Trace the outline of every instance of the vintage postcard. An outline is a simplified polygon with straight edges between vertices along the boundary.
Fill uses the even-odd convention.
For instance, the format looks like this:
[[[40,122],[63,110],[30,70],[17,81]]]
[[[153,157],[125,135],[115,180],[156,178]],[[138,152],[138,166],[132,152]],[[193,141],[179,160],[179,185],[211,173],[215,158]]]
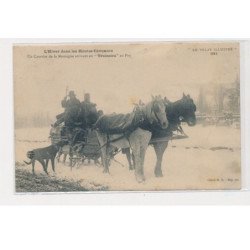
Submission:
[[[201,190],[226,190],[241,189],[240,68],[240,44],[236,42],[211,42],[162,42],[42,44],[14,44],[13,51],[15,134],[15,189],[17,193],[30,192],[132,191]]]

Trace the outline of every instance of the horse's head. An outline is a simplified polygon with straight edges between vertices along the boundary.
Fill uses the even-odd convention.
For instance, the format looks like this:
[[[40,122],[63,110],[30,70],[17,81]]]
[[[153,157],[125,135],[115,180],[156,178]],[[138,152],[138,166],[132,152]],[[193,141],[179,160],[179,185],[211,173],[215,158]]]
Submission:
[[[188,122],[186,123],[190,126],[192,126],[196,125],[196,114],[195,116],[196,108],[196,104],[195,106],[193,99],[189,96],[191,95],[185,95],[183,92],[183,96],[181,100],[180,99],[181,106],[181,110],[182,122]]]
[[[152,101],[147,105],[146,106],[147,119],[148,119],[150,123],[156,122],[161,128],[166,129],[168,126],[168,121],[166,115],[165,108],[165,104],[162,98],[159,96],[153,97],[152,95]]]

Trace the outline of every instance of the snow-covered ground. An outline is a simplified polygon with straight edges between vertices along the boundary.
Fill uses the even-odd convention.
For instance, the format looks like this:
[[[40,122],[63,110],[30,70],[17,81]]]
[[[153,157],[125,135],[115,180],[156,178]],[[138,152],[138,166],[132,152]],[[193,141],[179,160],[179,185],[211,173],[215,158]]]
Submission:
[[[189,138],[181,140],[170,141],[168,149],[165,152],[162,164],[162,168],[164,177],[158,179],[154,175],[154,166],[156,162],[156,158],[154,150],[150,145],[148,148],[144,167],[146,180],[145,183],[139,184],[135,181],[134,172],[129,170],[125,155],[121,154],[117,155],[116,159],[127,167],[122,167],[119,163],[112,162],[110,169],[110,174],[102,174],[102,167],[97,167],[92,163],[76,167],[71,170],[68,164],[57,163],[56,168],[56,176],[76,180],[81,180],[84,184],[89,183],[94,183],[108,186],[110,190],[148,190],[152,191],[157,190],[190,189],[235,189],[240,188],[240,130],[232,127],[223,127],[209,126],[205,127],[198,125],[194,127],[183,126],[184,130],[188,134]],[[49,128],[28,128],[24,129],[15,129],[16,155],[16,162],[23,162],[26,158],[26,152],[35,148],[47,146],[50,144],[49,136]],[[36,162],[36,172],[42,172],[42,167]],[[31,171],[31,165],[22,167]],[[49,170],[52,176],[51,168],[49,165]],[[218,150],[210,150],[214,148]]]

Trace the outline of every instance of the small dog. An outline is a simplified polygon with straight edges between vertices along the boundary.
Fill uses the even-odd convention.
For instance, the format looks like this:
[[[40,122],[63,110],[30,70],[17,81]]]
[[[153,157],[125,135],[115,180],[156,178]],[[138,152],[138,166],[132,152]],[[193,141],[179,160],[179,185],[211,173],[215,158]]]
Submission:
[[[40,162],[43,168],[44,172],[48,175],[48,170],[47,172],[49,160],[51,160],[52,168],[52,169],[55,173],[55,158],[57,153],[60,149],[65,143],[63,142],[58,142],[58,143],[51,145],[47,147],[35,149],[27,152],[27,156],[30,160],[30,162],[23,161],[28,165],[32,164],[32,173],[35,174],[34,167],[35,167],[35,163],[36,161]]]

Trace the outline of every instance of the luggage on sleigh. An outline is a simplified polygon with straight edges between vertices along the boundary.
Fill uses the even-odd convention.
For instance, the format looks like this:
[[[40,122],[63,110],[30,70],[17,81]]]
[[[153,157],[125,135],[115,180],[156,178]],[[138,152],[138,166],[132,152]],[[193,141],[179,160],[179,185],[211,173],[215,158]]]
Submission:
[[[67,143],[69,139],[69,136],[66,130],[68,129],[62,124],[61,124],[57,126],[52,126],[50,130],[49,138],[51,139],[51,143],[54,144],[59,143],[57,142],[65,141]]]
[[[71,167],[75,166],[76,164],[80,165],[81,164],[87,159],[89,163],[91,159],[92,160],[96,163],[94,164],[99,164],[99,160],[97,160],[101,157],[101,153],[97,136],[95,131],[88,129],[89,130],[84,130],[80,128],[74,130],[73,133],[71,140],[69,142],[71,149],[70,160],[71,164],[70,162]]]
[[[117,113],[107,115],[103,115],[103,116],[99,118],[94,127],[99,129],[99,131],[104,133],[111,134],[122,134],[131,132],[137,128],[138,128],[143,118],[141,112],[137,110],[136,110],[131,113],[125,114],[115,114]]]
[[[83,163],[85,159],[89,160],[87,161],[94,160],[96,164],[101,155],[98,139],[95,131],[91,131],[90,129],[87,130],[77,127],[72,130],[62,125],[51,128],[50,135],[52,145],[61,141],[64,141],[66,145],[70,147],[69,153],[70,157],[71,167],[77,163]]]
[[[95,131],[88,130],[86,136],[84,140],[78,140],[72,145],[73,157],[76,155],[81,158],[86,159],[91,159],[95,161],[99,159],[101,155],[100,147],[99,144],[98,139],[96,135]]]

